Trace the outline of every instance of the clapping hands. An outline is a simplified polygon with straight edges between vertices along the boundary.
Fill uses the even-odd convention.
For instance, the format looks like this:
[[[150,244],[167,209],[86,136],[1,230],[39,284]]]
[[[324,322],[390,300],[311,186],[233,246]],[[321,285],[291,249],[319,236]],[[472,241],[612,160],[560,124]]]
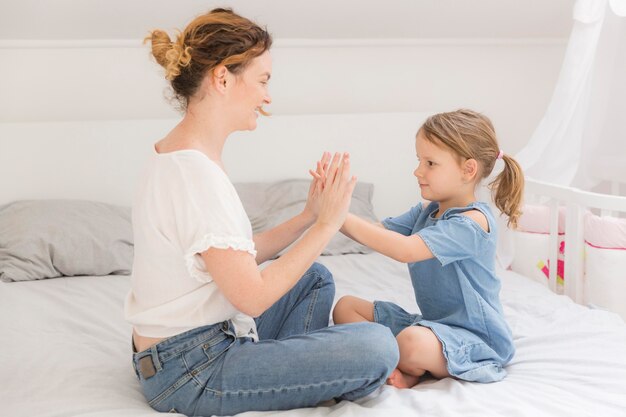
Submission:
[[[317,162],[315,170],[309,171],[313,178],[310,187],[305,210],[315,217],[319,223],[331,226],[337,230],[342,226],[348,211],[353,190],[356,184],[356,177],[350,175],[350,161],[348,153],[335,153],[332,158],[330,152],[324,152],[321,159]]]

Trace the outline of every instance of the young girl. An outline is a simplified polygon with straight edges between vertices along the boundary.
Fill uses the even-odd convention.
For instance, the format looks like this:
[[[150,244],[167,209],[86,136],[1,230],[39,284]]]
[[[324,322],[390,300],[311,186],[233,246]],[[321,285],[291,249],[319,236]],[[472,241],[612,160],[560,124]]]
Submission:
[[[346,235],[393,259],[407,263],[421,314],[411,314],[391,302],[377,301],[371,302],[351,296],[341,298],[333,312],[334,323],[338,324],[364,321],[377,322],[390,328],[399,345],[400,359],[397,369],[391,374],[388,383],[400,388],[413,387],[424,373],[428,372],[436,378],[451,376],[468,381],[489,382],[501,380],[506,373],[503,367],[512,359],[514,352],[511,332],[505,321],[499,297],[500,283],[495,273],[495,255],[497,238],[496,221],[487,203],[477,201],[475,191],[481,180],[489,176],[497,159],[504,159],[504,170],[491,184],[497,207],[509,217],[509,224],[515,227],[519,216],[524,181],[520,166],[512,157],[503,154],[498,145],[492,123],[484,116],[469,109],[431,116],[418,131],[415,146],[419,164],[414,174],[418,181],[422,197],[431,203],[419,204],[400,216],[386,219],[380,224],[374,225],[353,215],[348,216],[341,230]]]

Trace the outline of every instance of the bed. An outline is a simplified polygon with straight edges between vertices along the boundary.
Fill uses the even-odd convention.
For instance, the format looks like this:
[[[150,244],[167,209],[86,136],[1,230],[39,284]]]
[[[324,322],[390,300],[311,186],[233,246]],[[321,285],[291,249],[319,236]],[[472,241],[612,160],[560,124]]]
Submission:
[[[399,390],[385,386],[377,393],[354,403],[341,402],[333,406],[279,413],[247,413],[251,415],[349,416],[353,415],[462,416],[470,415],[547,416],[623,416],[626,410],[626,326],[617,315],[599,310],[591,310],[547,290],[543,286],[513,272],[501,270],[502,299],[506,317],[513,331],[517,354],[507,369],[509,375],[499,384],[475,384],[448,379],[424,381],[411,390]],[[130,327],[122,318],[122,300],[129,288],[129,276],[113,275],[59,278],[35,282],[4,283],[0,288],[0,327],[4,331],[1,358],[3,416],[130,416],[157,415],[145,402],[130,363]],[[319,260],[333,272],[337,286],[337,295],[354,294],[364,297],[391,300],[414,312],[416,308],[405,266],[373,253],[326,256]]]
[[[110,169],[113,180],[103,180],[96,168],[88,172],[95,180],[87,186],[69,172],[43,172],[38,161],[25,168],[14,162],[11,168],[28,170],[40,181],[20,178],[19,174],[12,173],[20,184],[32,181],[33,186],[6,188],[0,204],[29,199],[32,204],[74,204],[75,214],[66,209],[46,210],[38,217],[63,229],[64,233],[50,230],[50,239],[63,235],[80,236],[79,230],[85,223],[79,213],[87,211],[96,228],[84,232],[88,239],[102,233],[122,244],[112,251],[110,242],[76,249],[112,252],[111,268],[95,270],[75,260],[89,258],[71,251],[66,239],[43,247],[51,258],[49,267],[57,277],[0,283],[0,328],[3,342],[0,350],[1,416],[130,416],[157,415],[144,401],[130,361],[130,326],[123,320],[122,305],[130,284],[127,254],[132,245],[127,234],[127,183],[114,187],[120,173]],[[386,385],[362,400],[282,412],[244,413],[248,416],[284,415],[295,416],[497,416],[626,416],[626,324],[618,314],[585,305],[585,283],[568,287],[568,277],[561,295],[556,284],[500,267],[498,274],[502,280],[501,297],[506,317],[513,332],[517,353],[506,369],[509,375],[500,383],[480,384],[448,379],[438,380],[426,379],[412,389],[399,390]],[[417,311],[406,266],[338,239],[319,259],[335,275],[337,298],[350,293],[364,298],[394,301],[409,311]],[[55,135],[76,153],[80,153],[67,130],[101,136],[106,130],[119,133],[112,141],[122,141],[141,131],[138,126],[148,126],[145,143],[167,125],[144,121],[130,129],[126,123],[61,126],[0,126],[0,141],[9,136],[26,138],[11,148],[1,142],[6,165],[28,146],[43,145],[33,132],[45,131],[48,137]],[[250,184],[242,174],[237,185],[255,228],[271,227],[280,217],[270,218],[270,211],[287,217],[298,205],[285,203],[266,212],[253,205],[259,198],[258,187],[301,187],[302,181],[287,182],[272,178],[254,178],[268,182]],[[377,205],[377,184],[363,182],[352,203],[359,215],[383,217],[407,203],[401,199]],[[419,116],[413,115],[366,116],[349,120],[357,132],[380,134],[371,124],[401,121],[390,134],[404,134]],[[347,131],[336,118],[311,118],[315,126],[312,137],[322,133],[329,135],[328,141],[340,141]],[[96,220],[93,209],[76,208],[76,199],[92,201],[99,191],[99,208],[117,216],[119,223]],[[84,166],[115,160],[114,152],[101,145],[96,156],[86,143]],[[542,185],[528,187],[533,193],[563,196],[564,192]],[[137,158],[139,146],[136,142],[122,158]],[[553,214],[547,240],[553,239],[558,218]],[[583,264],[570,263],[568,273],[573,277]],[[117,168],[129,179],[135,174],[122,166]],[[618,210],[624,202],[618,198],[608,208]],[[585,200],[566,197],[580,208]],[[303,124],[303,119],[287,121],[284,125]],[[57,267],[63,256],[67,257],[65,269]],[[546,203],[557,210],[561,200]],[[51,147],[45,163],[55,156]],[[546,257],[557,256],[552,247]],[[287,173],[275,172],[275,176],[285,178]],[[246,169],[256,172],[252,162]],[[56,188],[50,192],[50,183],[56,183]],[[580,216],[568,216],[580,223]],[[22,273],[17,264],[14,274]],[[582,235],[571,232],[570,238]],[[320,126],[330,120],[326,128]]]

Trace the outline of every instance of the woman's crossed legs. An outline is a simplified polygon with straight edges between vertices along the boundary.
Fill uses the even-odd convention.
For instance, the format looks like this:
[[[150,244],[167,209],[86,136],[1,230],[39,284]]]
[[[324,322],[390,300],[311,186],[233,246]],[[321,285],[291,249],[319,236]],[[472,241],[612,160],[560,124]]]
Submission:
[[[217,360],[206,381],[194,411],[209,414],[229,415],[252,410],[281,410],[312,406],[331,399],[356,400],[374,391],[385,382],[398,363],[398,348],[390,329],[375,323],[356,323],[348,325],[327,327],[334,294],[334,285],[331,273],[323,266],[316,263],[307,271],[298,284],[257,320],[259,341],[255,343],[239,339]]]

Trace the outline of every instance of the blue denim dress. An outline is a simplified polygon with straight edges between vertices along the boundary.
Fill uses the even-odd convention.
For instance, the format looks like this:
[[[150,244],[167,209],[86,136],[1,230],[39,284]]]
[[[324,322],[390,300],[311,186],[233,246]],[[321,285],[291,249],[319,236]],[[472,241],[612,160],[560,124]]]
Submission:
[[[449,374],[460,379],[479,382],[494,382],[502,379],[507,374],[503,368],[512,358],[515,351],[510,330],[504,319],[502,307],[499,300],[500,282],[495,273],[495,255],[497,238],[496,221],[488,205],[482,202],[475,202],[463,207],[447,209],[439,219],[434,217],[439,207],[439,203],[433,202],[424,208],[421,203],[402,215],[384,220],[383,225],[388,229],[407,236],[417,234],[422,238],[435,257],[408,265],[416,300],[421,314],[411,314],[391,302],[375,302],[374,315],[376,321],[389,327],[395,336],[407,326],[418,325],[430,328],[442,343]],[[470,210],[479,210],[486,216],[489,226],[489,233],[463,213]]]

